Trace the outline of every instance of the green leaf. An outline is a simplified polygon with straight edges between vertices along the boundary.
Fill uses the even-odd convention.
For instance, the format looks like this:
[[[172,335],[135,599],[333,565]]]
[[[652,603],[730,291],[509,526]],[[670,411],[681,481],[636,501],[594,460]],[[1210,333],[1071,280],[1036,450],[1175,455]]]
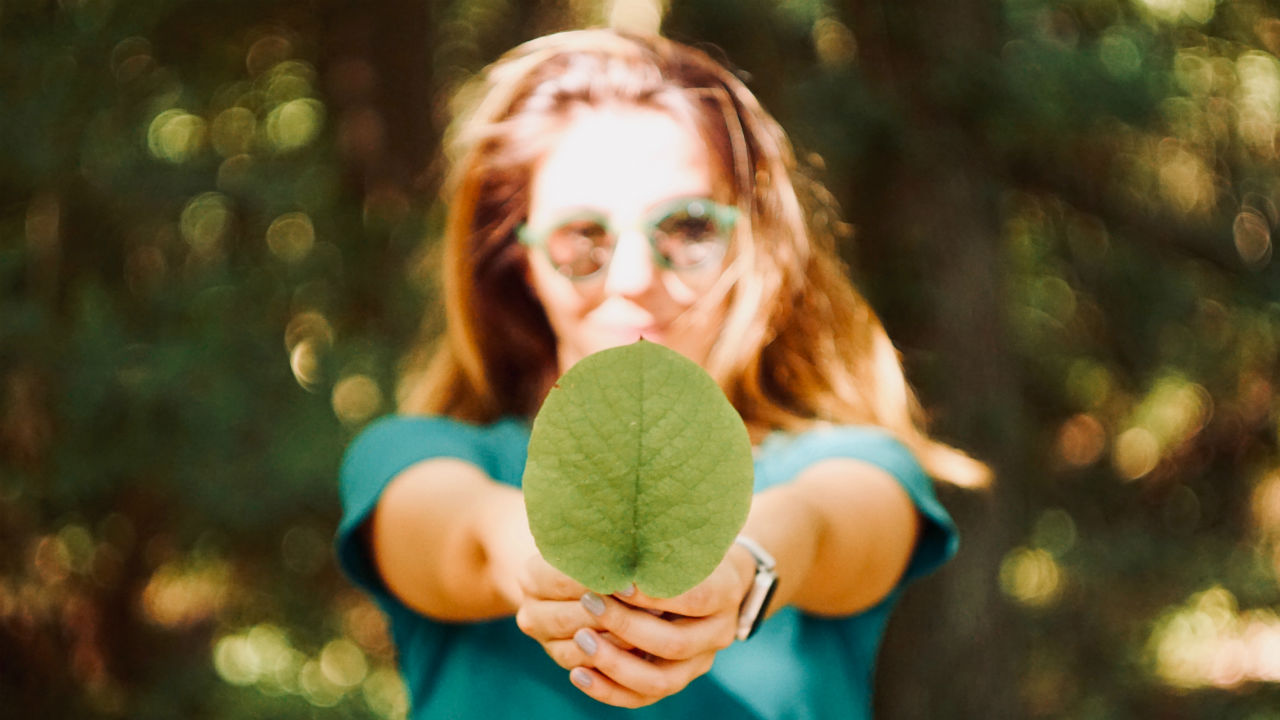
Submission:
[[[575,364],[552,389],[533,423],[523,487],[530,527],[540,552],[550,564],[595,591],[606,595],[623,590],[633,582],[646,595],[669,598],[694,587],[715,569],[746,520],[753,488],[753,455],[745,425],[714,380],[698,364],[659,344],[643,341],[596,353]]]

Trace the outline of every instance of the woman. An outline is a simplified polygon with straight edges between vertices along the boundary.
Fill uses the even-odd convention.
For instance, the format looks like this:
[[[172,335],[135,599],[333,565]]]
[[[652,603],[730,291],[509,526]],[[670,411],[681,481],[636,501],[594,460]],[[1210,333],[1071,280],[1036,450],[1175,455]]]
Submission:
[[[893,348],[867,303],[849,286],[827,238],[811,226],[793,183],[794,160],[784,134],[740,81],[700,51],[660,38],[590,29],[527,42],[494,64],[468,95],[475,103],[455,126],[444,263],[447,333],[428,361],[406,375],[402,415],[374,424],[353,442],[343,463],[339,554],[346,570],[387,612],[412,700],[411,717],[608,717],[619,708],[639,708],[626,717],[683,718],[714,711],[732,717],[869,718],[873,661],[893,600],[904,583],[937,567],[955,551],[955,528],[934,495],[928,475],[967,485],[983,481],[983,467],[926,437],[912,420],[912,401]],[[555,379],[583,356],[642,337],[669,346],[699,363],[719,382],[750,430],[756,449],[756,493],[742,537],[707,580],[676,599],[648,598],[637,592],[601,598],[543,562],[529,534],[519,487],[532,416]],[[773,570],[779,577],[767,621],[755,612]]]

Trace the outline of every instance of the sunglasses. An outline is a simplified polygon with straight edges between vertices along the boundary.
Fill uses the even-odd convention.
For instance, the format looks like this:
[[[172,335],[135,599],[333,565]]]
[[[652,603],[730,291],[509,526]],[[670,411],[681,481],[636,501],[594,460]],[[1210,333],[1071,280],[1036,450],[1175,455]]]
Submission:
[[[724,258],[738,211],[736,207],[721,205],[707,198],[685,197],[663,203],[651,210],[638,226],[650,243],[655,262],[661,267],[678,271],[698,269],[717,263]],[[614,226],[606,215],[596,210],[582,209],[571,211],[545,227],[538,230],[522,224],[517,233],[521,243],[531,247],[541,247],[558,272],[572,280],[586,280],[597,276],[607,267],[614,253],[621,228]]]

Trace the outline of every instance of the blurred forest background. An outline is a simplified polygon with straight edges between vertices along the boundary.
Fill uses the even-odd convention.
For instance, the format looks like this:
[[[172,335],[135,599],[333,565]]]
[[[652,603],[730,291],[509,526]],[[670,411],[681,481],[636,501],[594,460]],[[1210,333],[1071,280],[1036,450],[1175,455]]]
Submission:
[[[1274,0],[681,0],[661,3],[509,0],[3,0],[0,4],[0,625],[0,716],[19,718],[400,718],[406,707],[379,613],[336,572],[329,545],[337,517],[336,466],[347,439],[373,417],[393,410],[397,364],[439,291],[429,263],[440,224],[438,147],[451,90],[507,48],[543,32],[608,22],[658,22],[669,36],[718,48],[791,132],[807,165],[835,194],[852,229],[842,248],[853,274],[884,318],[939,434],[993,464],[999,478],[988,493],[942,489],[965,534],[962,555],[943,572],[914,587],[892,625],[878,679],[881,718],[1280,719],[1280,371],[1280,268],[1273,258],[1280,199],[1280,7]]]

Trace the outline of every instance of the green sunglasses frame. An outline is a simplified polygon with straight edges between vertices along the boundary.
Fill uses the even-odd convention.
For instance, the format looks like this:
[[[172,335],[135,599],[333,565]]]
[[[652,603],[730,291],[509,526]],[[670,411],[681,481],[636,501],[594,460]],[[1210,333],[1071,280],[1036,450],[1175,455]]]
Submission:
[[[677,271],[694,269],[699,266],[685,268],[673,267],[658,250],[655,235],[658,226],[677,211],[687,208],[694,203],[706,204],[710,216],[727,231],[732,231],[739,215],[739,210],[736,206],[723,205],[705,197],[695,196],[682,196],[660,203],[647,213],[639,228],[648,241],[655,263],[662,268]],[[555,230],[569,223],[585,220],[597,222],[616,239],[620,231],[604,213],[589,208],[569,211],[541,230],[535,230],[527,224],[522,224],[517,230],[517,237],[522,245],[540,248],[559,273],[574,281],[585,281],[596,277],[607,269],[613,258],[612,251],[607,261],[591,273],[574,276],[566,273],[552,260],[546,241]],[[729,238],[724,239],[726,246]]]

